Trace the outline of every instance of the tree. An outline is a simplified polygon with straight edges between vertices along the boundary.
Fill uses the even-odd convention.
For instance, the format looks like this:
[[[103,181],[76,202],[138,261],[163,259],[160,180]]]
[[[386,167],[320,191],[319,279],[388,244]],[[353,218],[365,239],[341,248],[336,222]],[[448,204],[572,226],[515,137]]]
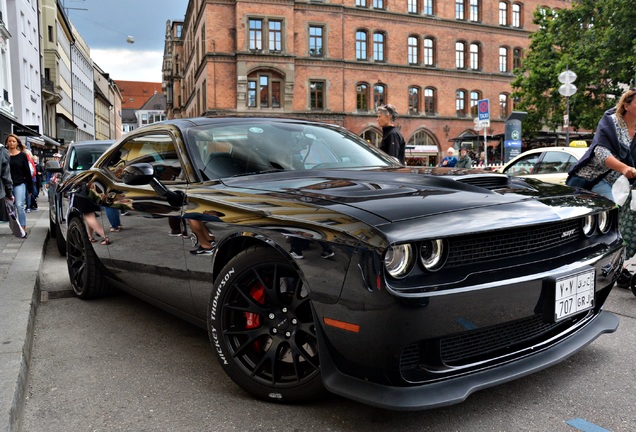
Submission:
[[[512,96],[517,102],[514,109],[527,111],[528,115],[524,121],[524,130],[536,131],[544,129],[554,130],[563,123],[563,116],[566,111],[566,99],[558,93],[559,86],[558,75],[568,68],[577,74],[577,93],[570,97],[570,124],[573,129],[594,129],[604,111],[615,104],[627,85],[634,82],[636,70],[636,10],[632,0],[573,0],[571,8],[558,10],[540,8],[535,11],[533,22],[540,27],[531,37],[530,47],[523,61],[522,67],[515,71],[517,75],[512,83],[513,91]]]

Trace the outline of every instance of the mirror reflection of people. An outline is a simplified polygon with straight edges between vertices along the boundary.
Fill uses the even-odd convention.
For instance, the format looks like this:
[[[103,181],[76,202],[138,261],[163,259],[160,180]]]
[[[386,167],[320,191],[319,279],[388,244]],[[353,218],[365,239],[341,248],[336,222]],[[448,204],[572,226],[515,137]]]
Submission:
[[[26,195],[32,193],[33,187],[33,183],[31,173],[29,160],[25,152],[25,148],[20,139],[15,134],[9,134],[4,142],[9,152],[10,158],[10,165],[11,177],[13,184],[13,192],[15,205],[19,222],[22,228],[26,230],[26,215],[25,211]]]
[[[378,107],[377,112],[377,123],[382,128],[383,136],[380,145],[380,149],[386,153],[398,159],[400,163],[405,164],[405,141],[398,129],[395,125],[395,121],[398,115],[397,109],[393,105],[389,104]]]

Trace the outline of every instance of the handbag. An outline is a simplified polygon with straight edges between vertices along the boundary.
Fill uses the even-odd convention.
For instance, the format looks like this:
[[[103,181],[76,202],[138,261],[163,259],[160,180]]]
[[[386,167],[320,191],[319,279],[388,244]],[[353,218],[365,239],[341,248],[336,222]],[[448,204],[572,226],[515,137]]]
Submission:
[[[13,235],[18,238],[27,238],[27,233],[20,224],[18,220],[15,206],[13,202],[5,199],[5,205],[7,212],[9,216],[9,224]]]

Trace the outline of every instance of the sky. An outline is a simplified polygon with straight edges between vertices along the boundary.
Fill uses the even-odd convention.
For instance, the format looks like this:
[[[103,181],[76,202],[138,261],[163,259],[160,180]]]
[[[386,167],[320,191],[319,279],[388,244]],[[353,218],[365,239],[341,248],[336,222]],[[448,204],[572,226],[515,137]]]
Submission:
[[[76,28],[90,49],[92,60],[114,80],[131,81],[162,82],[162,61],[165,39],[166,21],[183,20],[188,4],[188,0],[62,0],[67,16]],[[134,43],[128,43],[128,36],[132,36]]]

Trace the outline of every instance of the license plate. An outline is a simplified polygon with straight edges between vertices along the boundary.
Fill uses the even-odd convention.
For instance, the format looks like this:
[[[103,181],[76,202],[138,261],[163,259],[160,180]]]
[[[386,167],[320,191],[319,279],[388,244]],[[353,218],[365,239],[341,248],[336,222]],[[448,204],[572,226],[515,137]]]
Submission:
[[[591,269],[572,275],[556,279],[555,296],[555,309],[554,311],[555,321],[563,319],[582,311],[590,309],[594,307],[595,280],[595,270]]]

